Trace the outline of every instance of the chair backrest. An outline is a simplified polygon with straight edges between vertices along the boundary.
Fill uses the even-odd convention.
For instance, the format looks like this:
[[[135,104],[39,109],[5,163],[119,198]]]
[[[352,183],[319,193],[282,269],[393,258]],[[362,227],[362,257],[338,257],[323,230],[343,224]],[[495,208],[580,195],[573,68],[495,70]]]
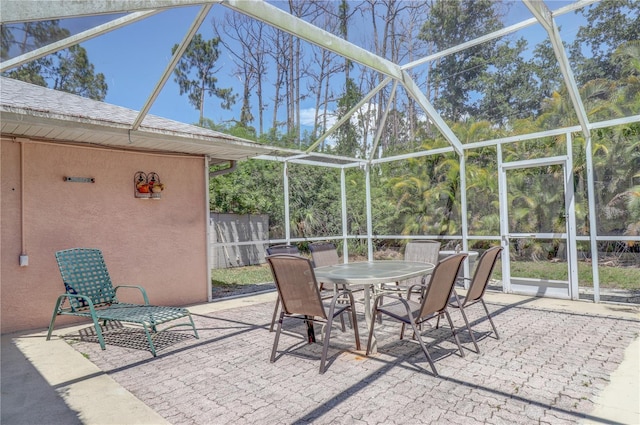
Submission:
[[[438,263],[441,244],[439,241],[429,240],[414,240],[406,244],[404,255],[404,260],[409,261],[424,262],[434,264],[434,265]],[[420,277],[408,279],[408,281],[404,284],[408,286],[420,283]]]
[[[115,292],[102,254],[99,249],[79,248],[75,248],[56,252],[55,256],[67,294],[80,294],[90,298],[94,306],[98,306],[117,302]],[[69,300],[72,310],[82,309],[88,306],[86,302],[83,298],[70,297]]]
[[[491,275],[497,260],[503,248],[499,246],[495,246],[485,251],[480,257],[477,263],[476,268],[469,289],[465,298],[465,304],[473,302],[479,299],[483,296],[489,281]]]
[[[422,301],[422,305],[419,317],[426,317],[432,314],[443,310],[447,304],[462,263],[469,254],[463,253],[459,253],[448,257],[440,261],[436,266],[432,272],[430,282]]]
[[[282,245],[275,245],[267,248],[266,250],[268,255],[285,254],[295,254],[295,255],[299,254],[299,250],[297,246],[295,245],[290,245],[284,244]]]
[[[288,314],[296,314],[321,317],[327,319],[318,286],[312,266],[311,261],[306,258],[294,255],[280,254],[267,257],[279,295],[283,305],[283,310]]]
[[[309,245],[310,250],[314,267],[318,267],[334,265],[339,264],[339,258],[336,247],[333,243],[329,242],[316,242]]]

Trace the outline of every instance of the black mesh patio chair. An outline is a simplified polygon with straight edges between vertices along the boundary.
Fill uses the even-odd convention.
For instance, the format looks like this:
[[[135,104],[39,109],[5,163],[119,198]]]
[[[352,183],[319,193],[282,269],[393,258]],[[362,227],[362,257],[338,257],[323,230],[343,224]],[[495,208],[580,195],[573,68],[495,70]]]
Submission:
[[[193,330],[195,338],[199,337],[190,313],[187,309],[183,308],[150,305],[146,292],[141,286],[133,285],[125,285],[113,286],[101,251],[97,249],[81,248],[57,251],[55,255],[66,292],[58,297],[49,327],[46,340],[50,340],[56,319],[60,315],[66,315],[91,318],[99,342],[102,349],[106,349],[100,322],[105,327],[109,321],[137,324],[143,327],[151,353],[155,358],[156,352],[153,340],[158,331],[157,327],[162,324],[183,318],[187,319],[188,323],[179,323],[166,327],[161,331],[180,326],[190,326]],[[119,288],[133,288],[140,291],[144,304],[133,304],[120,302],[116,295]],[[67,301],[69,306],[65,307]]]
[[[337,288],[328,304],[323,302],[310,260],[299,256],[282,254],[266,257],[271,268],[282,305],[282,309],[280,313],[270,360],[273,364],[276,360],[277,348],[284,320],[289,319],[304,320],[307,324],[309,342],[315,342],[315,333],[312,323],[319,322],[325,325],[325,332],[319,372],[324,373],[333,320],[344,312],[350,312],[356,345],[356,349],[361,350],[353,297],[350,291]],[[339,303],[339,299],[345,301]]]
[[[423,290],[421,302],[417,302],[398,295],[380,294],[375,298],[372,317],[382,314],[402,323],[400,337],[403,337],[405,325],[410,325],[413,331],[414,337],[419,343],[435,376],[439,376],[421,335],[420,325],[431,319],[438,318],[443,315],[447,318],[454,338],[460,352],[461,357],[465,357],[447,307],[459,269],[467,254],[461,253],[446,258],[438,263],[433,271],[428,285],[420,285]],[[373,334],[377,321],[371,319],[367,351],[368,356],[370,352]],[[414,288],[410,288],[409,294],[413,293]]]

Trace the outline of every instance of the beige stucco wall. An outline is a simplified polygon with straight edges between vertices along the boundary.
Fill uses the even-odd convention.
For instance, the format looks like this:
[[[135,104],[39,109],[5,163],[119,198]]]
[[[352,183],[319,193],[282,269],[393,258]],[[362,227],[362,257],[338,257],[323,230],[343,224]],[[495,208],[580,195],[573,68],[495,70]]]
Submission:
[[[24,242],[29,260],[28,267],[19,267],[21,248],[21,198],[20,143],[3,137],[0,148],[1,164],[1,188],[0,197],[1,225],[0,265],[1,333],[47,327],[57,297],[64,289],[55,261],[54,251],[76,247],[90,247],[102,250],[114,284],[138,284],[144,286],[152,304],[181,306],[206,301],[208,297],[206,239],[208,217],[205,193],[205,158],[168,156],[30,142],[24,143]],[[157,172],[166,187],[161,200],[140,200],[133,196],[133,176],[136,171]],[[95,183],[63,182],[63,176],[95,177]],[[60,317],[55,327],[69,323],[70,318]],[[122,292],[122,301],[135,301],[126,293]]]

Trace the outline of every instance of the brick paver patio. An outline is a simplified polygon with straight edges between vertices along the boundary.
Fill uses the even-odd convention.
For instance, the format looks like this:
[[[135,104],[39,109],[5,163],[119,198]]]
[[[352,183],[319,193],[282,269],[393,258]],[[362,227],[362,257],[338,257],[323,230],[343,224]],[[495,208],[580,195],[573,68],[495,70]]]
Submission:
[[[318,374],[321,344],[307,345],[302,339],[303,326],[291,329],[281,337],[279,358],[271,365],[269,358],[274,334],[268,331],[273,303],[264,303],[194,316],[201,338],[197,341],[186,332],[167,332],[165,342],[159,341],[159,356],[153,359],[148,351],[115,345],[132,346],[141,335],[114,330],[105,352],[89,336],[72,345],[124,387],[173,424],[337,424],[483,424],[546,423],[550,424],[577,423],[590,418],[596,397],[608,383],[610,375],[622,361],[624,350],[640,332],[640,321],[532,308],[524,301],[513,305],[488,304],[502,338],[495,339],[479,305],[467,310],[482,351],[476,354],[465,330],[460,335],[466,356],[460,356],[447,328],[427,331],[430,350],[441,377],[434,377],[417,343],[398,339],[399,324],[387,320],[378,328],[379,354],[368,358],[354,349],[352,332],[333,331],[328,370],[323,376]],[[366,346],[367,331],[361,316],[360,328],[363,350]],[[464,326],[459,312],[451,312],[456,326]]]

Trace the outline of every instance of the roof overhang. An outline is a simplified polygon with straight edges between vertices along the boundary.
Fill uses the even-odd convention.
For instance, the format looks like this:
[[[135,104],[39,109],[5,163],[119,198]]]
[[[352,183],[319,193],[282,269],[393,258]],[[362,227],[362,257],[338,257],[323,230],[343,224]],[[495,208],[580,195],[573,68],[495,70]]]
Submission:
[[[109,147],[121,149],[206,156],[211,158],[212,162],[235,161],[263,155],[279,155],[274,147],[263,145],[207,129],[151,115],[147,115],[137,130],[131,130],[132,124],[138,115],[137,111],[34,85],[6,78],[0,78],[0,114],[1,134],[5,136],[65,143],[71,143]]]

